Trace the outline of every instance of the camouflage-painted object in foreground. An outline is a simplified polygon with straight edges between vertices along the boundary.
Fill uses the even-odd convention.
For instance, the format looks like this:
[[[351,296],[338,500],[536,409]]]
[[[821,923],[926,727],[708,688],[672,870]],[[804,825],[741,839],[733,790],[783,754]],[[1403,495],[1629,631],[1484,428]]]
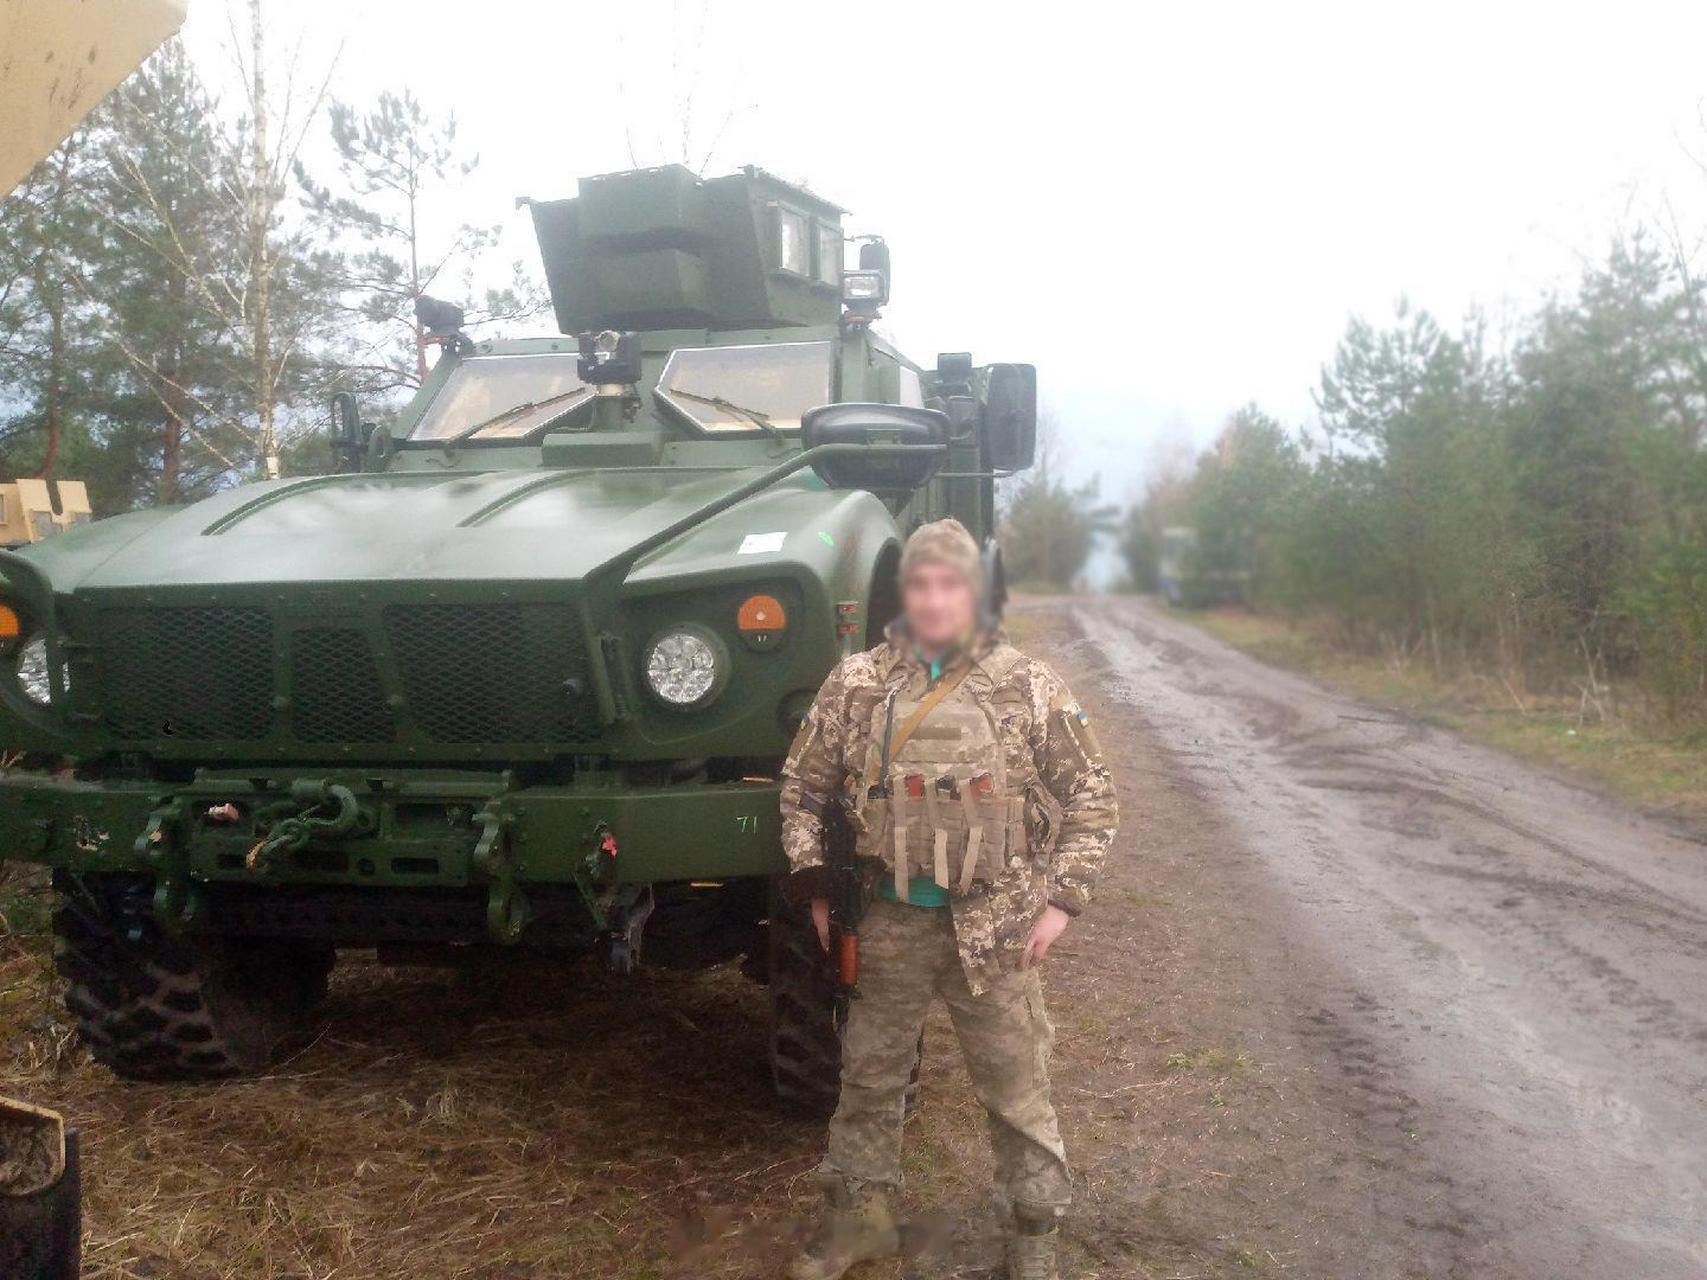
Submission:
[[[79,1275],[81,1218],[78,1137],[58,1113],[10,1098],[0,1097],[0,1276],[22,1280],[74,1280]]]
[[[0,547],[15,547],[37,542],[89,522],[92,515],[85,484],[81,481],[61,480],[55,482],[34,478],[23,478],[10,483],[0,483]]]
[[[640,959],[691,967],[747,957],[749,971],[770,979],[778,1013],[774,1063],[787,1092],[833,1098],[836,1042],[815,942],[770,889],[785,867],[778,810],[780,762],[818,686],[839,659],[874,642],[895,609],[899,540],[921,521],[954,514],[983,540],[995,582],[994,478],[1031,462],[1036,384],[1031,368],[944,355],[929,369],[899,353],[871,324],[890,289],[888,250],[868,239],[847,271],[840,208],[755,168],[706,182],[675,166],[583,181],[579,197],[531,206],[562,335],[477,343],[460,332],[457,308],[424,300],[420,317],[443,353],[418,394],[388,426],[369,424],[352,396],[337,397],[329,441],[338,473],[241,486],[192,505],[118,515],[0,556],[0,600],[20,622],[0,656],[0,743],[44,767],[0,774],[0,855],[52,864],[63,895],[57,928],[72,1006],[97,1057],[130,1076],[214,1075],[258,1066],[301,1034],[338,947],[370,946],[399,961],[476,943],[600,950],[621,971]]]
[[[1075,915],[1084,908],[1118,825],[1113,784],[1084,714],[1060,678],[1041,662],[1023,657],[995,635],[982,644],[971,673],[952,697],[987,709],[997,726],[1008,793],[1025,800],[1026,852],[1009,847],[997,875],[979,879],[972,892],[954,895],[951,907],[962,963],[974,994],[1015,969],[1035,921],[1048,901]],[[874,744],[882,741],[891,697],[919,700],[930,675],[898,633],[884,643],[841,662],[819,693],[783,768],[784,850],[797,873],[822,864],[819,814],[827,798],[840,798],[858,815],[866,810],[856,797]]]

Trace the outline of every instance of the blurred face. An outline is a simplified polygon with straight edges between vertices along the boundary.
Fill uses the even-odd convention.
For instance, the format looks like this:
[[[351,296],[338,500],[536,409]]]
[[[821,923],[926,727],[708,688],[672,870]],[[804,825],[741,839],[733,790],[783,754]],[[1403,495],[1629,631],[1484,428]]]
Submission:
[[[903,612],[913,639],[922,650],[934,657],[968,640],[975,628],[977,601],[973,588],[963,576],[948,566],[931,561],[914,566],[902,582]]]

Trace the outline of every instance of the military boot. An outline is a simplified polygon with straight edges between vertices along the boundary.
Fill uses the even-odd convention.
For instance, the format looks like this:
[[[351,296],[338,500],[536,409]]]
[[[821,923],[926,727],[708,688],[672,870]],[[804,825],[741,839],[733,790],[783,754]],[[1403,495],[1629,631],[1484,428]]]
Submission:
[[[1013,1216],[1007,1243],[1007,1280],[1060,1280],[1057,1259],[1059,1233],[1058,1220],[1054,1214],[1037,1215],[1016,1211]]]
[[[843,1179],[826,1180],[824,1212],[807,1246],[791,1260],[788,1273],[790,1280],[838,1280],[852,1267],[863,1262],[892,1256],[900,1252],[899,1234],[884,1192],[872,1187],[851,1188]]]

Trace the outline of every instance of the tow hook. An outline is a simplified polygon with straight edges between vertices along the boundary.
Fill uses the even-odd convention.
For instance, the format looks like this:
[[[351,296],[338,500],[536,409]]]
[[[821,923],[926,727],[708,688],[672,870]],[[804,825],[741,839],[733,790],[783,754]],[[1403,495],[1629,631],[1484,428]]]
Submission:
[[[632,974],[639,963],[645,926],[655,907],[655,899],[651,885],[647,884],[630,902],[612,908],[609,914],[610,926],[608,964],[614,974],[625,976]]]
[[[508,840],[509,814],[502,797],[491,801],[474,816],[481,832],[471,858],[472,868],[488,881],[486,919],[489,936],[503,946],[518,943],[532,915],[531,907],[516,879],[517,866]]]
[[[355,795],[347,786],[322,780],[297,780],[290,785],[288,801],[265,809],[258,817],[267,834],[250,849],[245,858],[245,867],[254,874],[266,874],[275,855],[300,853],[316,837],[343,837],[355,832],[362,816]]]

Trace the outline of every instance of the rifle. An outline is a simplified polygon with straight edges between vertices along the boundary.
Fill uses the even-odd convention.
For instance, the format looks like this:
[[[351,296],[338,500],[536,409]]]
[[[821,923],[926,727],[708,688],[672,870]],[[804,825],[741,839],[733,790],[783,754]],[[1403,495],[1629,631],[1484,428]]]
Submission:
[[[865,910],[865,875],[855,852],[855,838],[844,800],[833,798],[825,804],[822,816],[824,862],[830,873],[830,913],[832,928],[831,943],[834,1017],[838,1032],[845,1029],[851,1000],[856,998],[859,972],[859,925]]]

